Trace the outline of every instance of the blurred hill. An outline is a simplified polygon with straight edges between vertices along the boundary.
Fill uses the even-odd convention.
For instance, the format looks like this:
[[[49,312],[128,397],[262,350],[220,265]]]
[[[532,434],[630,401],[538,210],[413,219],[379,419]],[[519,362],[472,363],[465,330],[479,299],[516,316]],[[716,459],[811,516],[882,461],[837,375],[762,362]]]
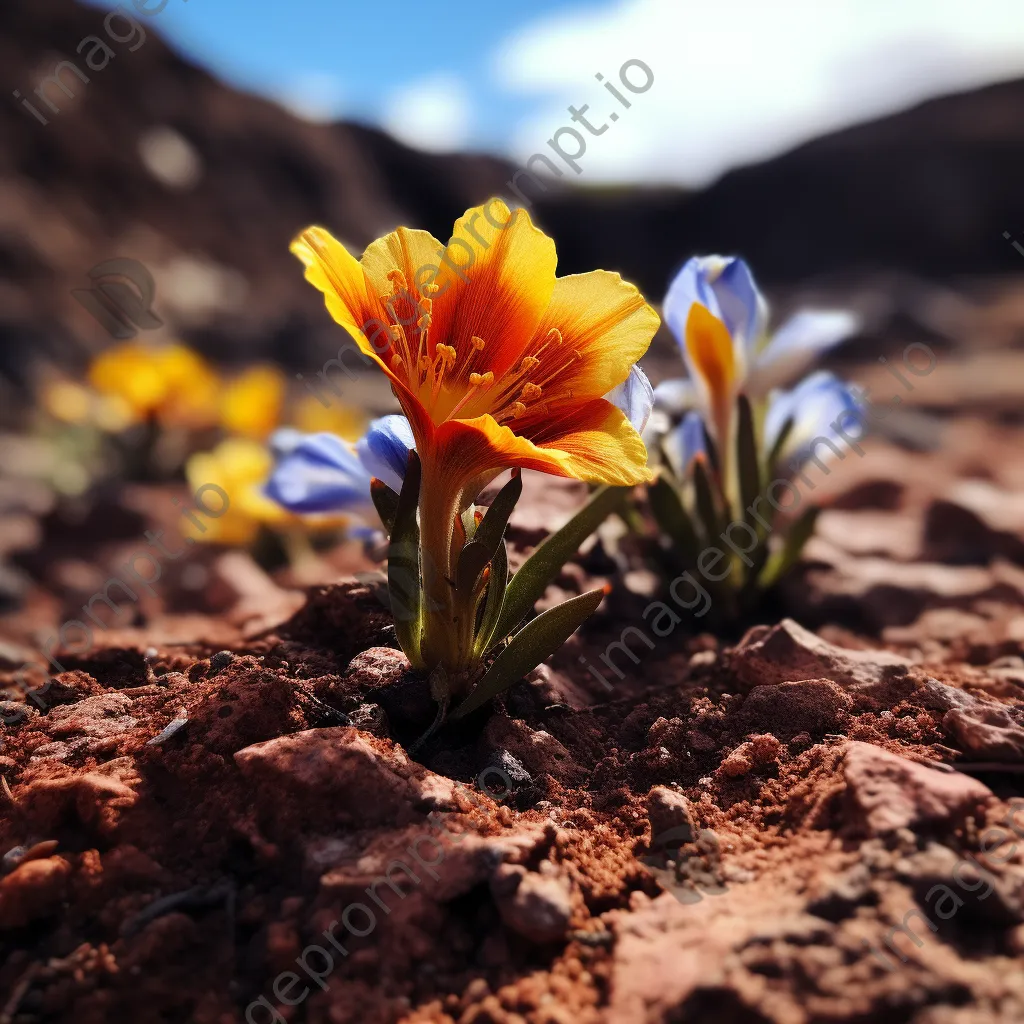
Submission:
[[[111,339],[71,296],[93,265],[119,255],[140,259],[156,277],[156,310],[173,332],[223,360],[269,356],[295,368],[318,366],[339,345],[317,295],[305,283],[286,246],[298,229],[318,221],[355,249],[399,223],[421,226],[446,239],[452,222],[469,205],[505,191],[513,166],[481,155],[430,155],[411,150],[370,127],[309,124],[267,101],[230,89],[171,50],[158,37],[160,18],[140,19],[148,38],[134,51],[106,36],[103,12],[65,0],[8,0],[0,9],[0,132],[0,372],[18,385],[34,357],[74,368]],[[935,100],[895,116],[827,136],[772,161],[732,172],[705,191],[615,189],[550,191],[535,207],[536,216],[558,240],[561,273],[601,266],[620,270],[659,300],[672,270],[692,251],[739,251],[753,260],[763,281],[777,284],[864,270],[899,269],[937,277],[1023,271],[1022,259],[1002,237],[1005,230],[1024,237],[1024,80]],[[32,91],[63,59],[72,59],[90,79],[84,83],[68,68],[62,76],[73,97],[50,85],[46,92],[60,112],[51,112]],[[115,54],[101,70],[90,70],[75,49],[89,35],[103,39]],[[43,125],[12,93],[31,98],[50,123]]]

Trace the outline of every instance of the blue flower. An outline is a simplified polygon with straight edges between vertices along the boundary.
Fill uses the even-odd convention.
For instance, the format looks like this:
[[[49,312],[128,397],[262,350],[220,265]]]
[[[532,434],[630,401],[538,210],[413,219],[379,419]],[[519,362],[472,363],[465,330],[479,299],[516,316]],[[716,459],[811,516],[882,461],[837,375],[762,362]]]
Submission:
[[[604,397],[622,411],[638,433],[642,434],[650,416],[654,402],[654,389],[639,364],[633,364],[625,381]]]
[[[780,453],[780,459],[798,464],[809,457],[811,442],[823,437],[841,449],[843,442],[843,432],[857,439],[863,435],[865,418],[856,393],[850,385],[828,372],[820,371],[810,375],[789,391],[774,393],[770,400],[764,427],[766,445],[769,451],[774,447],[785,424],[792,418],[793,426]],[[827,460],[829,449],[825,446],[815,446],[814,456],[823,451]],[[856,433],[852,433],[853,424],[857,424]]]
[[[705,256],[690,259],[672,282],[664,302],[664,318],[678,340],[689,375],[688,379],[664,382],[655,391],[656,406],[677,415],[692,407],[703,413],[713,432],[725,434],[735,395],[742,391],[752,398],[765,397],[771,389],[787,385],[807,369],[817,355],[858,332],[861,323],[854,314],[844,311],[800,311],[768,338],[768,308],[745,261],[737,257]]]
[[[376,419],[371,423],[365,436],[356,443],[356,451],[362,464],[371,475],[381,480],[393,490],[400,491],[404,480],[409,453],[416,446],[410,424],[404,415],[393,414]]]
[[[365,436],[353,447],[331,433],[306,434],[287,428],[276,432],[271,439],[271,447],[278,461],[265,488],[266,495],[296,514],[317,514],[347,511],[372,516],[373,508],[370,496],[370,481],[377,476],[395,490],[401,490],[409,451],[413,446],[412,433],[406,418],[400,415],[390,415],[372,421]]]
[[[353,510],[366,511],[370,503],[369,497],[370,475],[353,450],[341,439],[331,433],[318,433],[305,436],[281,457],[271,474],[265,488],[266,495],[295,514],[314,514]],[[289,444],[296,439],[288,437]]]
[[[707,458],[707,451],[703,418],[696,411],[690,411],[684,415],[683,420],[665,437],[664,444],[666,455],[673,470],[680,479],[684,479],[688,474],[694,458]]]

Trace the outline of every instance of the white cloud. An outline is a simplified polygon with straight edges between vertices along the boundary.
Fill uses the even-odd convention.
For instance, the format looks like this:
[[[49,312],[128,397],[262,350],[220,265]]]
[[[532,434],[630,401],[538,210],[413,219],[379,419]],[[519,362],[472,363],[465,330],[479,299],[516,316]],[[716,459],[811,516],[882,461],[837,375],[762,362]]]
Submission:
[[[298,116],[314,122],[328,122],[340,119],[343,115],[345,94],[341,77],[329,72],[309,72],[298,77],[286,86],[279,98],[281,104]]]
[[[732,0],[728,5],[694,0],[623,0],[597,11],[575,11],[541,19],[505,40],[496,54],[494,72],[500,86],[511,92],[552,97],[519,127],[513,138],[513,157],[521,161],[538,151],[550,152],[547,141],[560,126],[572,126],[566,106],[591,104],[586,116],[597,129],[616,111],[621,117],[602,136],[591,136],[578,124],[588,149],[580,161],[582,181],[638,180],[702,185],[730,167],[764,158],[823,132],[881,115],[934,95],[1024,73],[1024,17],[1018,0]],[[619,83],[619,67],[632,57],[644,61],[654,73],[654,85],[643,95],[630,95]],[[594,79],[599,71],[633,102],[627,111]]]
[[[472,119],[472,106],[467,88],[458,76],[447,73],[439,73],[412,82],[393,93],[389,99],[382,120],[383,127],[394,136],[409,145],[424,150],[439,152],[456,150],[464,146],[469,138]]]

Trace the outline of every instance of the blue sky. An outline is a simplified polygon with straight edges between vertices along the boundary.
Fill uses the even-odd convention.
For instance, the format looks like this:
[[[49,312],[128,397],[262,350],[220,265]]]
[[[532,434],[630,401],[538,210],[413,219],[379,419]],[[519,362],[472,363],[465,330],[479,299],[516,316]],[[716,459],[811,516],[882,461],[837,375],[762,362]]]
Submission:
[[[589,104],[599,136],[585,136],[578,177],[562,162],[563,173],[584,185],[611,181],[704,185],[732,166],[764,159],[819,134],[888,113],[939,94],[1024,74],[1024,20],[1017,0],[730,0],[726,5],[699,0],[470,0],[359,2],[354,0],[168,0],[166,8],[147,23],[221,78],[316,118],[345,117],[379,124],[408,143],[428,149],[488,149],[522,161],[540,150],[550,155],[548,140],[570,123],[567,106]],[[618,72],[631,59],[649,66],[654,83],[625,110],[594,80],[597,72],[622,89]]]
[[[473,146],[500,149],[511,125],[528,114],[532,101],[499,88],[489,70],[496,49],[514,30],[546,14],[565,10],[583,12],[608,6],[582,0],[521,0],[508,4],[487,0],[443,0],[437,2],[322,0],[169,0],[166,8],[148,22],[192,57],[234,84],[251,91],[283,99],[324,117],[331,113],[375,123],[384,122],[392,105],[400,102],[402,89],[425,79],[453,77],[466,84],[473,94],[467,137]],[[101,0],[100,6],[111,8],[118,4]],[[147,0],[155,8],[160,0]]]

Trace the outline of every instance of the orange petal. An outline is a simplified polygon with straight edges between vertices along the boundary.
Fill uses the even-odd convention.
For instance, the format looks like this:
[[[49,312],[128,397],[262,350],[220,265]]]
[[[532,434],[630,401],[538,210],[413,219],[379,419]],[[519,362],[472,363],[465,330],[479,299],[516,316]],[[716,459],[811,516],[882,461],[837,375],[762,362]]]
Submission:
[[[716,317],[702,305],[694,303],[689,311],[686,327],[686,347],[693,367],[700,376],[707,389],[713,406],[730,400],[736,376],[735,358],[732,339],[724,323]]]
[[[557,279],[550,304],[537,333],[536,345],[542,344],[550,329],[555,328],[561,333],[565,351],[575,350],[583,357],[544,387],[549,400],[557,400],[559,394],[571,391],[576,399],[596,398],[606,394],[625,380],[631,367],[647,350],[660,322],[658,314],[647,304],[637,288],[626,282],[616,273],[600,270]]]
[[[484,339],[485,347],[474,370],[491,370],[498,377],[515,364],[532,339],[555,288],[556,256],[554,242],[534,225],[524,209],[512,212],[501,199],[492,199],[486,205],[468,210],[455,224],[454,232],[440,260],[430,337],[432,353],[437,343],[452,345],[462,358],[471,352],[473,336]],[[465,368],[467,360],[460,358],[456,373]]]
[[[543,432],[529,439],[498,423],[488,414],[469,420],[449,420],[439,426],[436,433],[436,467],[448,487],[459,488],[470,480],[498,470],[517,466],[558,476],[598,483],[629,485],[651,480],[644,443],[621,411],[604,399],[596,399],[575,408],[557,420],[547,424]]]

